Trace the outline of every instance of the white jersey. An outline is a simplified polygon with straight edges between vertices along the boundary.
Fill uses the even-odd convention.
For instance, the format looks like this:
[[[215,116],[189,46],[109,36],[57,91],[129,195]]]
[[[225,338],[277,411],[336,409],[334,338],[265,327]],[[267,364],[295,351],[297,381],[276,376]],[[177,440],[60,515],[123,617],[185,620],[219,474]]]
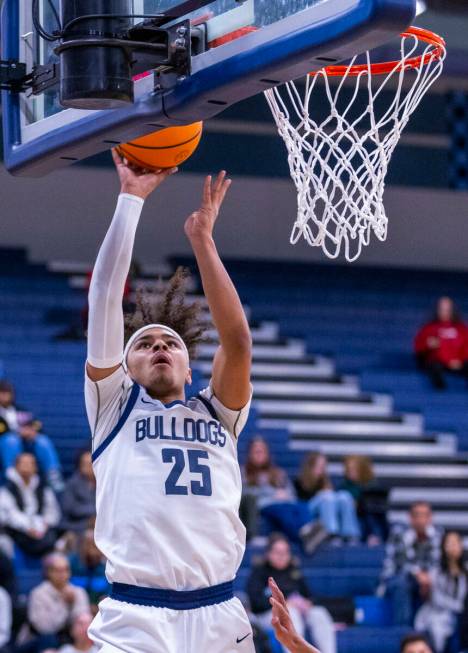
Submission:
[[[241,488],[236,441],[247,419],[250,403],[238,412],[228,409],[214,396],[211,386],[186,402],[176,401],[166,405],[150,397],[144,389],[133,382],[123,369],[119,369],[103,381],[93,382],[87,376],[85,386],[86,407],[93,436],[93,459],[97,485],[97,513],[95,536],[97,545],[107,559],[106,574],[109,581],[147,587],[177,590],[192,590],[217,585],[233,579],[241,562],[245,546],[245,530],[238,516]]]

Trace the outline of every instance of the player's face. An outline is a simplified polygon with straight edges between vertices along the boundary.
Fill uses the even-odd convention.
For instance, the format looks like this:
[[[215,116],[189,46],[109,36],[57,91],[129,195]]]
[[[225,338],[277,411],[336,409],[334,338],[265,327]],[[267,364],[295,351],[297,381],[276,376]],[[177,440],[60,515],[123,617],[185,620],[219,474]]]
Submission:
[[[186,351],[179,339],[159,328],[155,328],[147,331],[139,338],[135,342],[131,348],[127,360],[129,372],[132,378],[141,385],[155,398],[164,397],[170,394],[183,395],[185,383],[191,383],[191,372]]]

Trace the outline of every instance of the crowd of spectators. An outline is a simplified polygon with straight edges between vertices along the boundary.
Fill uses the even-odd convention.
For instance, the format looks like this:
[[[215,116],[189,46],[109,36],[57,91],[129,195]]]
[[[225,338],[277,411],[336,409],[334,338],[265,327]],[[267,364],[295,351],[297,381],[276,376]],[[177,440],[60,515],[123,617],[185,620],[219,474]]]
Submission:
[[[74,474],[64,483],[59,457],[52,440],[43,432],[41,423],[27,410],[17,405],[14,387],[6,379],[0,382],[0,653],[34,653],[49,652],[72,653],[79,651],[91,653],[95,650],[87,636],[87,629],[96,611],[97,601],[108,591],[104,572],[105,562],[94,542],[95,494],[95,480],[89,451],[80,452]],[[40,579],[41,572],[43,580],[36,585],[26,598],[21,591],[21,573],[33,573]]]
[[[243,494],[241,504],[241,515],[247,530],[247,539],[255,543],[274,532],[280,532],[286,535],[292,543],[301,543],[309,555],[323,542],[327,542],[333,546],[350,545],[366,542],[372,546],[383,543],[389,531],[386,518],[387,490],[379,485],[375,478],[371,461],[365,456],[352,455],[344,458],[344,477],[342,483],[335,488],[327,470],[328,460],[322,453],[310,453],[305,456],[298,475],[291,481],[285,471],[274,463],[268,444],[262,437],[254,437],[250,442],[245,463],[241,469],[243,481]]]
[[[300,637],[308,633],[321,653],[337,653],[336,626],[328,607],[320,604],[302,571],[301,555],[312,555],[321,543],[332,547],[387,546],[378,594],[387,598],[392,607],[394,623],[420,632],[402,644],[402,653],[468,653],[468,617],[467,568],[460,534],[451,531],[444,534],[433,525],[431,507],[423,501],[412,505],[407,525],[387,525],[387,490],[376,478],[370,458],[355,455],[344,457],[342,481],[330,478],[327,458],[320,452],[306,454],[296,476],[292,478],[274,461],[267,441],[258,435],[251,440],[242,469],[243,489],[240,513],[246,527],[248,541],[259,555],[252,565],[244,599],[252,621],[258,652],[272,653],[265,631],[272,626],[272,576],[282,590],[291,626]],[[95,482],[90,451],[80,452],[74,472],[64,483],[59,458],[51,439],[43,433],[40,422],[16,404],[14,388],[6,381],[0,381],[0,455],[2,479],[0,490],[0,653],[56,653],[95,652],[86,632],[101,597],[106,595],[105,560],[94,541]],[[25,601],[19,597],[13,569],[22,566],[43,571],[43,580],[34,587]]]

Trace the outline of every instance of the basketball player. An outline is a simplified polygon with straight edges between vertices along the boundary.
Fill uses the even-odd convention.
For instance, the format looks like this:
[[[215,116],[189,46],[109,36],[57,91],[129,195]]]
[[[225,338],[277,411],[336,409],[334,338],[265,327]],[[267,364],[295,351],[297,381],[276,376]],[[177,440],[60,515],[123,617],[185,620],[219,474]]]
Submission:
[[[175,170],[151,172],[131,169],[114,151],[114,159],[122,187],[115,214],[96,261],[89,293],[88,351],[85,388],[86,407],[93,436],[93,461],[97,482],[96,543],[107,559],[106,575],[112,586],[109,598],[102,601],[89,633],[101,653],[254,653],[251,628],[240,602],[233,597],[233,580],[244,553],[245,531],[237,515],[242,487],[235,445],[248,416],[250,401],[251,336],[241,302],[217,252],[212,232],[230,182],[223,171],[215,180],[206,178],[201,205],[187,220],[184,227],[197,261],[205,295],[221,343],[214,358],[211,383],[198,396],[185,400],[184,386],[192,382],[189,355],[202,330],[196,320],[193,306],[184,306],[180,291],[180,278],[175,280],[161,302],[155,306],[140,300],[138,313],[130,320],[131,335],[124,349],[124,321],[122,313],[122,295],[131,260],[134,238],[144,201]],[[159,224],[155,220],[155,248]]]

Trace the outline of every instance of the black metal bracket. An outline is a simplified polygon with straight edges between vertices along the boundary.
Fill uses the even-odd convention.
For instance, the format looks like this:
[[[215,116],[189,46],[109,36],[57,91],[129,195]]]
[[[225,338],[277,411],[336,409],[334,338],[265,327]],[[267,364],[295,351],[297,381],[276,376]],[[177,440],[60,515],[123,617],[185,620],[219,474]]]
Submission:
[[[0,89],[5,90],[19,91],[23,90],[24,82],[27,76],[26,64],[20,62],[16,60],[0,60]]]
[[[27,69],[25,64],[16,60],[0,60],[0,86],[1,90],[7,90],[18,93],[25,92],[29,90],[35,95],[40,94],[50,87],[58,83],[59,79],[59,68],[58,64],[51,64],[34,66],[31,72],[27,74]]]
[[[190,75],[192,51],[196,55],[206,49],[204,26],[192,27],[189,19],[165,28],[160,25],[160,16],[153,19],[147,20],[134,26],[119,38],[107,38],[100,35],[95,35],[63,42],[55,48],[56,55],[68,48],[77,48],[89,46],[118,47],[124,49],[132,63],[132,73],[136,75],[153,69],[157,73],[174,72],[174,79]],[[40,94],[60,82],[60,63],[53,63],[34,66],[31,72],[27,72],[26,64],[15,60],[0,60],[0,89],[20,93],[31,91],[34,96]]]
[[[132,74],[138,74],[150,70],[170,69],[180,75],[187,76],[191,71],[191,25],[188,19],[168,27],[160,27],[160,16],[137,24],[119,37],[113,38],[105,35],[95,34],[63,41],[53,50],[57,56],[69,49],[91,46],[119,48],[123,49],[132,63]]]

